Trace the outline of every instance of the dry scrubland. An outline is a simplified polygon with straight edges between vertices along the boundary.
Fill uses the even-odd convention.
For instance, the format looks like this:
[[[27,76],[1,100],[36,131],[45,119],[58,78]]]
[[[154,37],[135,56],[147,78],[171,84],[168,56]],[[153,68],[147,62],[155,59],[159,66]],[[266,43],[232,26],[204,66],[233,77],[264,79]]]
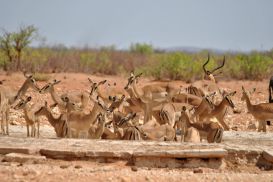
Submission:
[[[42,73],[75,72],[82,72],[91,74],[126,75],[132,70],[138,72],[142,72],[147,76],[152,77],[157,80],[164,79],[190,81],[202,78],[202,66],[207,59],[208,51],[202,51],[197,53],[175,52],[165,52],[161,50],[154,49],[151,45],[143,44],[133,44],[128,51],[122,51],[116,50],[114,46],[104,47],[98,49],[86,48],[70,48],[60,45],[54,47],[24,48],[20,54],[20,63],[21,69],[31,72],[37,73],[37,78],[44,80],[48,79]],[[226,56],[226,63],[225,67],[222,71],[221,77],[227,79],[242,79],[259,80],[270,77],[273,72],[273,51],[265,52],[235,53],[211,54],[211,60],[208,65],[208,69],[214,68],[218,65],[220,65],[224,55]],[[4,69],[12,71],[17,69],[18,65],[17,53],[12,49],[10,51],[10,59],[6,52],[0,49],[0,66]]]

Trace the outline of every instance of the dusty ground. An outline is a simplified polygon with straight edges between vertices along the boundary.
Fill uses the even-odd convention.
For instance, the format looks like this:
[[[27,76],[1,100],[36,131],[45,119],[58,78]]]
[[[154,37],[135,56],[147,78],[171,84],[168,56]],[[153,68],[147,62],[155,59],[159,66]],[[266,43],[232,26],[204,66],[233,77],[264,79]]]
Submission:
[[[141,167],[143,168],[136,168],[127,166],[125,162],[121,161],[113,163],[100,163],[88,161],[71,161],[49,160],[45,163],[39,164],[22,164],[13,162],[11,163],[0,163],[0,173],[1,181],[123,181],[179,181],[183,180],[198,181],[246,181],[250,182],[259,181],[272,181],[273,177],[272,172],[264,171],[262,172],[258,169],[251,169],[251,172],[243,172],[238,169],[237,171],[209,169],[205,168],[191,169],[158,169]]]
[[[184,180],[201,181],[230,181],[234,180],[239,181],[273,181],[273,171],[265,171],[254,166],[241,166],[237,168],[215,169],[199,168],[202,170],[186,169],[168,169],[132,168],[122,161],[111,163],[101,163],[89,161],[71,161],[47,160],[46,162],[35,164],[25,164],[9,162],[0,162],[0,181],[85,181],[89,180],[100,181],[179,181]],[[256,123],[254,119],[246,110],[246,105],[240,100],[241,94],[241,86],[243,85],[248,91],[254,87],[258,90],[251,96],[253,103],[267,102],[268,96],[268,80],[261,81],[220,81],[218,85],[231,91],[236,90],[237,94],[232,98],[237,109],[242,112],[239,114],[233,114],[230,110],[226,119],[227,123],[231,126],[235,126],[241,131],[255,131],[252,129],[248,129],[249,124]],[[108,87],[104,90],[109,93],[117,93],[122,94],[126,82],[126,78],[105,76],[94,76],[82,74],[57,74],[51,75],[52,79],[57,79],[63,81],[58,85],[56,85],[56,90],[59,94],[68,91],[89,91],[88,76],[96,81],[100,81],[106,79],[112,84],[117,82],[117,86],[113,89]],[[15,74],[8,76],[1,74],[0,80],[5,79],[4,85],[7,85],[17,90],[25,79],[21,74]],[[11,122],[17,125],[24,132],[26,131],[22,112],[12,111],[11,116]],[[40,95],[31,91],[27,93],[33,96],[35,103],[43,104],[45,100],[50,100],[49,95]],[[184,86],[189,85],[184,82],[177,81],[173,84]],[[145,79],[139,83],[142,85],[151,83],[151,81]],[[42,123],[45,128],[50,128],[47,121],[43,119]],[[38,82],[41,88],[47,82]],[[273,130],[273,126],[267,127],[271,133]],[[16,136],[16,132],[10,134]],[[202,173],[195,173],[193,172],[201,172]]]

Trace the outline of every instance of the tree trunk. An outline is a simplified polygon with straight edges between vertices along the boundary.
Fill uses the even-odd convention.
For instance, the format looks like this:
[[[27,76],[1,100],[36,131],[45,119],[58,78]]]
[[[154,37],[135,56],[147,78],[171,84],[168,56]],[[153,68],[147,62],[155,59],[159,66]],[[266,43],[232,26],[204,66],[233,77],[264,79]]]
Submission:
[[[18,50],[17,61],[16,71],[21,70],[21,50]]]

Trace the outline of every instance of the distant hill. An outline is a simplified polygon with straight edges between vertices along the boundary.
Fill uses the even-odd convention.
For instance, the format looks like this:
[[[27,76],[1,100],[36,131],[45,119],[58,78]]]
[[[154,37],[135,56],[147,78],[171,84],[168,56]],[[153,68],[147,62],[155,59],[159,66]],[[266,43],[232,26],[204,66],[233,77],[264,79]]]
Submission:
[[[190,53],[197,53],[205,50],[211,52],[213,52],[215,54],[222,54],[227,53],[227,52],[232,54],[241,53],[247,53],[249,52],[240,51],[230,50],[226,50],[211,48],[202,48],[187,46],[181,46],[177,47],[163,48],[162,48],[158,50],[162,50],[168,52],[176,52],[178,51]]]

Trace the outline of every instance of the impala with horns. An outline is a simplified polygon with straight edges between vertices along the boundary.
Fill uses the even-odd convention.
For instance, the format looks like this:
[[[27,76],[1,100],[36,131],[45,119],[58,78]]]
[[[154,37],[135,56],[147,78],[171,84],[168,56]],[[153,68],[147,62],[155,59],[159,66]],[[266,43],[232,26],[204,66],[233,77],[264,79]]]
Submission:
[[[203,68],[203,70],[205,74],[204,79],[200,81],[198,81],[194,83],[187,88],[188,93],[199,96],[203,96],[206,95],[207,92],[211,92],[215,91],[220,92],[220,90],[215,79],[215,76],[223,72],[220,72],[216,74],[214,74],[215,72],[216,71],[222,68],[225,64],[225,56],[224,56],[222,64],[218,67],[215,68],[211,70],[207,70],[206,67],[210,60],[210,56],[208,53],[208,60],[204,63]]]

